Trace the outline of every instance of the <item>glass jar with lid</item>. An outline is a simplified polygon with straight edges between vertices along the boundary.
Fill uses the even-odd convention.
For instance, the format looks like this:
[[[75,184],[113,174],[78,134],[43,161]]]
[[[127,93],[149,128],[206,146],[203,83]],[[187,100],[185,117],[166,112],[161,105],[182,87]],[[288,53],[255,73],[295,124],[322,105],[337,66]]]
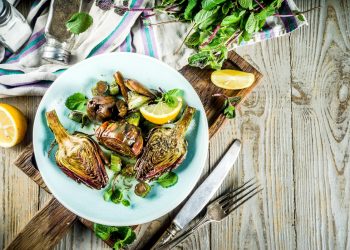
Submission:
[[[74,42],[74,34],[70,33],[66,28],[65,24],[73,14],[80,11],[82,7],[82,0],[51,0],[49,14],[47,23],[45,29],[46,44],[45,44],[42,56],[45,60],[52,62],[63,64],[67,64],[69,60]]]
[[[10,4],[5,0],[0,0],[0,43],[11,51],[16,53],[29,38],[32,32],[31,28],[24,17]]]

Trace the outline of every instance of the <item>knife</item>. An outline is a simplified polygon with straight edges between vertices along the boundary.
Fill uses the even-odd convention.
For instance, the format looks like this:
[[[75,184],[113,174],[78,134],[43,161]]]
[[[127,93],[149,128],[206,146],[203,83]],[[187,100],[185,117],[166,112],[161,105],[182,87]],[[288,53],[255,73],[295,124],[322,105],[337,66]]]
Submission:
[[[156,249],[161,246],[168,242],[180,231],[194,219],[201,211],[207,204],[211,199],[220,186],[227,175],[229,171],[232,167],[238,156],[240,149],[241,144],[239,140],[235,140],[225,154],[216,167],[212,172],[191,196],[175,217],[171,224],[163,234],[152,248],[152,249]]]

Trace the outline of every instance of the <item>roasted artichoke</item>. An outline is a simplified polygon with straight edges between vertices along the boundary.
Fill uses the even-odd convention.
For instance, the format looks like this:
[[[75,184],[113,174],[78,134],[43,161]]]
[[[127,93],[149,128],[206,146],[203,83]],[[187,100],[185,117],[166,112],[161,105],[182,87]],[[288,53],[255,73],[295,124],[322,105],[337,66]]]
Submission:
[[[79,183],[83,183],[91,188],[98,189],[105,187],[108,182],[108,178],[104,165],[109,163],[102,151],[96,142],[86,135],[82,133],[77,133],[73,135],[69,134],[61,124],[55,111],[55,110],[46,113],[47,124],[54,134],[56,142],[58,143],[58,149],[55,155],[56,162],[63,172],[71,178]]]
[[[151,131],[142,155],[135,164],[136,178],[142,181],[155,179],[164,173],[170,171],[178,166],[185,158],[187,151],[187,142],[185,139],[185,134],[196,110],[192,107],[187,107],[181,119],[177,122],[173,128],[159,127],[155,128]]]
[[[141,152],[143,148],[143,140],[140,128],[134,125],[128,123],[124,120],[116,121],[117,122],[109,121],[105,122],[96,129],[95,134],[98,141],[103,145],[111,150],[126,156],[134,157],[138,156]]]

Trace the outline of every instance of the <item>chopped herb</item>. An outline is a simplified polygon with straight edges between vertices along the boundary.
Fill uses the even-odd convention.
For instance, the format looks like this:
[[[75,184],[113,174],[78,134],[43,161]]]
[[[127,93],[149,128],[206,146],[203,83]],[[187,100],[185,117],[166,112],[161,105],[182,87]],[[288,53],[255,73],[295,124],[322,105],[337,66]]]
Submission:
[[[116,204],[119,204],[122,200],[123,199],[123,195],[121,191],[120,190],[116,188],[116,190],[115,188],[111,196],[111,201]]]
[[[121,158],[117,155],[112,153],[111,156],[111,163],[110,168],[113,172],[118,173],[121,171],[122,163],[122,162]]]
[[[125,199],[123,200],[122,201],[122,205],[126,206],[127,207],[131,206],[130,205],[130,201]]]
[[[113,242],[114,244],[113,248],[116,249],[120,249],[125,247],[130,244],[136,239],[136,235],[132,228],[127,226],[115,227],[117,226],[108,226],[95,223],[94,224],[94,231],[96,235],[100,238],[104,240],[109,240]]]

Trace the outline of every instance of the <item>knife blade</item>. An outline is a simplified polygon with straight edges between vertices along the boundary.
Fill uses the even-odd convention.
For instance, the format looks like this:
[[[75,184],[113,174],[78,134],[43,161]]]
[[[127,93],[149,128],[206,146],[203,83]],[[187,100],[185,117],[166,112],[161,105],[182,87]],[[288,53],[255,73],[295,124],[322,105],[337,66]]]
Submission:
[[[223,157],[212,172],[197,189],[191,196],[175,217],[171,224],[154,246],[153,249],[161,246],[170,241],[174,236],[194,219],[208,203],[211,199],[220,186],[227,175],[229,171],[232,167],[238,156],[240,149],[241,144],[239,140],[235,140],[230,147]]]

